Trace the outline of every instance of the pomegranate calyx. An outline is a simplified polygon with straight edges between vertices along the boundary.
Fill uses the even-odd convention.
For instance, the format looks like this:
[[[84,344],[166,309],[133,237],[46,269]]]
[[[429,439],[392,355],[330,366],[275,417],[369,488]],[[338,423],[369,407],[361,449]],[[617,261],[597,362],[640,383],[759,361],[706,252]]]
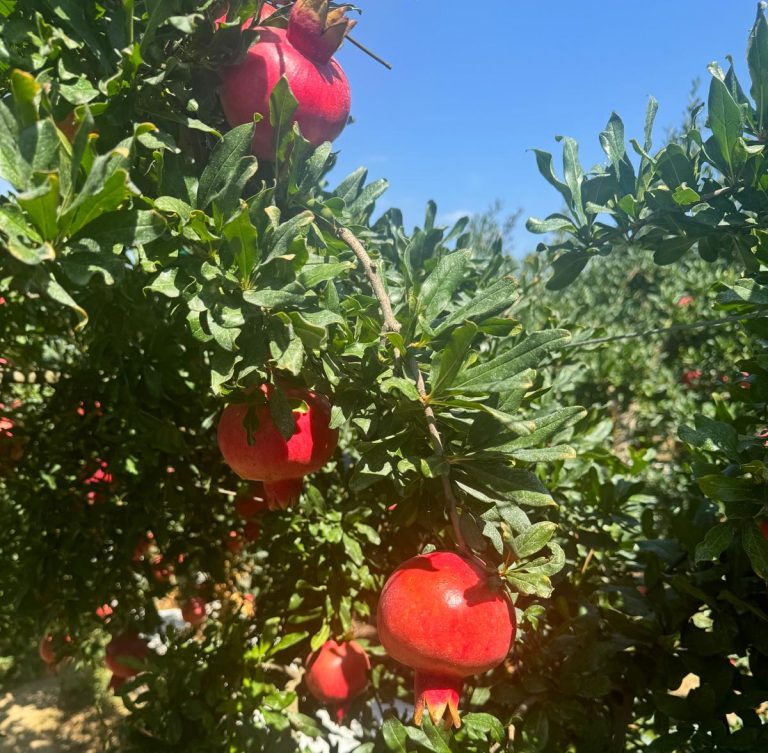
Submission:
[[[270,511],[281,509],[286,509],[296,504],[300,497],[303,485],[303,478],[289,479],[269,483],[265,482],[263,485],[265,500]]]
[[[288,39],[293,46],[309,58],[320,63],[328,62],[341,45],[346,35],[355,26],[356,21],[346,17],[344,7],[334,9],[329,12],[328,0],[297,0],[293,8],[288,25]]]
[[[448,729],[453,726],[459,728],[461,724],[458,708],[459,701],[464,682],[462,678],[442,676],[416,670],[415,676],[415,699],[414,721],[417,726],[421,725],[425,707],[434,725],[438,725],[442,719]]]

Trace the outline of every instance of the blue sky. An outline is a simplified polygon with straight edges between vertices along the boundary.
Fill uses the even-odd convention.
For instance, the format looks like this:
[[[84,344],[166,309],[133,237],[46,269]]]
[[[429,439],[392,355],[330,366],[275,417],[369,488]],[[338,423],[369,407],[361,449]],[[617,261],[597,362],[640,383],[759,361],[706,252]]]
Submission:
[[[481,212],[498,197],[508,210],[541,217],[560,209],[559,197],[539,175],[530,148],[537,147],[558,153],[557,134],[577,138],[586,168],[604,159],[597,138],[614,109],[624,118],[628,136],[640,137],[649,94],[658,98],[657,139],[680,122],[693,78],[700,77],[704,97],[708,86],[707,63],[733,54],[740,72],[745,71],[745,50],[756,7],[754,0],[645,0],[641,3],[594,0],[543,3],[532,0],[488,0],[462,3],[451,0],[359,0],[364,12],[353,35],[394,65],[390,72],[347,43],[338,55],[352,85],[354,122],[335,143],[341,153],[337,178],[364,164],[373,178],[386,177],[392,185],[378,207],[399,206],[410,224],[421,223],[427,199],[437,200],[440,220],[449,221],[465,213]],[[537,240],[520,225],[516,241],[519,252],[531,249]]]
[[[614,109],[624,119],[628,137],[641,137],[648,96],[654,95],[660,104],[656,132],[659,146],[666,128],[680,123],[692,80],[700,76],[704,98],[709,84],[708,63],[733,54],[740,72],[745,70],[745,47],[757,5],[753,0],[645,0],[641,3],[594,0],[543,3],[530,0],[489,0],[461,3],[450,0],[360,0],[364,12],[353,35],[395,65],[391,73],[347,44],[338,55],[352,83],[354,124],[335,142],[341,153],[339,171],[345,174],[364,164],[372,177],[386,177],[392,185],[379,206],[401,206],[409,223],[421,223],[425,201],[435,199],[444,220],[465,212],[482,212],[496,197],[503,200],[507,209],[523,208],[525,215],[543,216],[560,208],[559,197],[538,174],[530,147],[558,152],[557,134],[576,137],[586,168],[604,160],[597,137]],[[531,249],[537,240],[521,225],[517,237],[518,250]]]

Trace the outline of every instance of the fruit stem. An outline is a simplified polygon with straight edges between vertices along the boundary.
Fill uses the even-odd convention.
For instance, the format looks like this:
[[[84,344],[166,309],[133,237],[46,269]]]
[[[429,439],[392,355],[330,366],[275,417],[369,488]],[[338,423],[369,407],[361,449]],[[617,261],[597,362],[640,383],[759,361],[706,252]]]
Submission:
[[[349,247],[361,263],[379,304],[384,319],[382,334],[390,332],[400,333],[401,325],[394,316],[392,305],[383,283],[377,267],[361,242],[350,229],[343,226],[336,226],[336,236]],[[406,365],[416,385],[426,419],[430,439],[435,453],[441,457],[445,455],[444,444],[438,428],[435,414],[429,402],[423,375],[415,358],[411,355],[406,358]],[[468,546],[461,530],[457,510],[457,501],[452,489],[448,470],[442,477],[443,488],[449,515],[458,548],[474,559],[477,559]],[[402,354],[395,348],[398,359]]]

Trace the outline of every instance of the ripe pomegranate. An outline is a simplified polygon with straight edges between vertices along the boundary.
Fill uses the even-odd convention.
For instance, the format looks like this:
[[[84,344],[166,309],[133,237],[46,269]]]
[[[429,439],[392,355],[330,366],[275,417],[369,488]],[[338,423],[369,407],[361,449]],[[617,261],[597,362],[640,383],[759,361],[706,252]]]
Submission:
[[[206,609],[206,601],[200,597],[190,597],[182,606],[181,610],[183,619],[193,627],[196,627],[204,622],[207,616]]]
[[[356,641],[338,643],[332,639],[323,644],[319,650],[309,655],[305,662],[306,671],[305,678],[308,690],[317,700],[335,707],[337,722],[341,722],[352,700],[362,693],[367,684],[370,671],[370,664],[367,653]]]
[[[141,670],[123,663],[127,659],[139,662],[144,662],[149,654],[148,644],[134,632],[128,632],[112,638],[106,647],[105,663],[115,677],[126,679],[137,675]]]
[[[226,119],[232,127],[253,121],[254,114],[259,113],[263,119],[256,125],[252,150],[257,157],[267,161],[275,160],[275,133],[270,121],[269,100],[275,85],[285,75],[298,104],[294,117],[306,139],[315,145],[334,140],[346,126],[350,110],[350,87],[342,68],[332,57],[355,22],[345,17],[343,7],[329,11],[328,0],[297,0],[292,9],[287,30],[267,27],[260,31],[257,43],[252,46],[242,62],[223,71],[219,94]]]
[[[379,638],[390,656],[400,662],[415,669],[415,722],[420,725],[425,707],[436,725],[448,713],[446,724],[460,726],[458,704],[464,678],[490,670],[505,660],[515,633],[515,617],[508,598],[500,584],[497,588],[484,570],[456,553],[440,551],[415,557],[405,562],[390,576],[381,593],[377,617]]]
[[[68,634],[62,639],[50,634],[43,636],[38,646],[39,655],[42,661],[49,666],[57,664],[60,660],[62,651],[66,649],[64,644],[71,644],[71,638]]]
[[[261,389],[267,402],[251,408],[257,426],[249,438],[244,425],[250,407],[245,404],[231,404],[223,411],[218,427],[218,444],[225,461],[241,478],[263,482],[264,492],[270,509],[287,506],[300,495],[302,476],[320,469],[334,453],[338,440],[338,431],[330,429],[331,406],[324,396],[299,387],[287,386],[281,388],[285,398],[302,403],[300,408],[292,411],[297,430],[288,441],[281,435],[271,416],[268,401],[274,388],[264,385]]]

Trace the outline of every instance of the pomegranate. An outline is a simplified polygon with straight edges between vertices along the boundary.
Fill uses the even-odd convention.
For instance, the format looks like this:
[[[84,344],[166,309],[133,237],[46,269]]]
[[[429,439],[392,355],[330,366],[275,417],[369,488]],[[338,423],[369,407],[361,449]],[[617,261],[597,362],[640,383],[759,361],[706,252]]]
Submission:
[[[149,654],[148,644],[134,632],[128,632],[112,638],[106,647],[105,663],[114,676],[125,679],[132,677],[138,674],[141,670],[123,663],[127,659],[136,662],[144,662]]]
[[[265,385],[260,389],[266,398],[266,403],[252,407],[256,425],[249,438],[244,425],[249,409],[247,404],[231,404],[223,411],[218,427],[218,444],[225,461],[241,478],[262,481],[269,508],[286,507],[300,495],[302,477],[321,468],[335,451],[338,440],[338,431],[330,429],[331,406],[324,396],[299,387],[285,386],[281,388],[285,398],[302,403],[293,413],[297,429],[288,441],[281,435],[270,414],[269,401],[273,388]]]
[[[343,7],[328,11],[328,0],[297,0],[292,9],[287,30],[269,27],[260,30],[258,41],[250,49],[242,62],[223,71],[219,94],[226,119],[232,127],[253,121],[254,114],[260,114],[262,119],[256,126],[252,149],[256,156],[267,161],[275,160],[275,133],[270,121],[269,103],[271,93],[280,79],[285,76],[298,103],[294,118],[306,139],[315,145],[334,140],[346,126],[350,110],[350,87],[342,68],[332,57],[355,22],[345,17]]]
[[[235,499],[235,510],[238,516],[247,521],[251,520],[268,508],[262,483],[251,483],[248,495],[238,495]]]
[[[426,707],[435,725],[446,716],[446,724],[460,726],[458,704],[464,678],[490,670],[505,660],[515,633],[515,617],[509,600],[500,583],[497,588],[484,570],[456,553],[441,551],[414,557],[401,565],[388,579],[381,593],[377,616],[379,639],[390,656],[415,670],[415,722],[419,725]]]
[[[206,601],[200,597],[190,597],[182,606],[181,610],[183,619],[193,627],[196,627],[204,622],[207,616],[206,609]]]
[[[305,662],[306,671],[305,678],[308,690],[317,700],[335,707],[337,720],[341,722],[351,701],[363,692],[367,684],[370,671],[370,664],[367,653],[356,641],[338,643],[332,639],[323,644],[319,650],[309,655]]]
[[[47,665],[52,666],[58,663],[61,657],[62,652],[67,647],[63,644],[71,644],[71,638],[68,634],[62,640],[51,634],[47,634],[41,639],[38,649],[41,660]]]
[[[764,539],[768,540],[768,519],[764,519],[759,522],[759,527],[762,535]]]

